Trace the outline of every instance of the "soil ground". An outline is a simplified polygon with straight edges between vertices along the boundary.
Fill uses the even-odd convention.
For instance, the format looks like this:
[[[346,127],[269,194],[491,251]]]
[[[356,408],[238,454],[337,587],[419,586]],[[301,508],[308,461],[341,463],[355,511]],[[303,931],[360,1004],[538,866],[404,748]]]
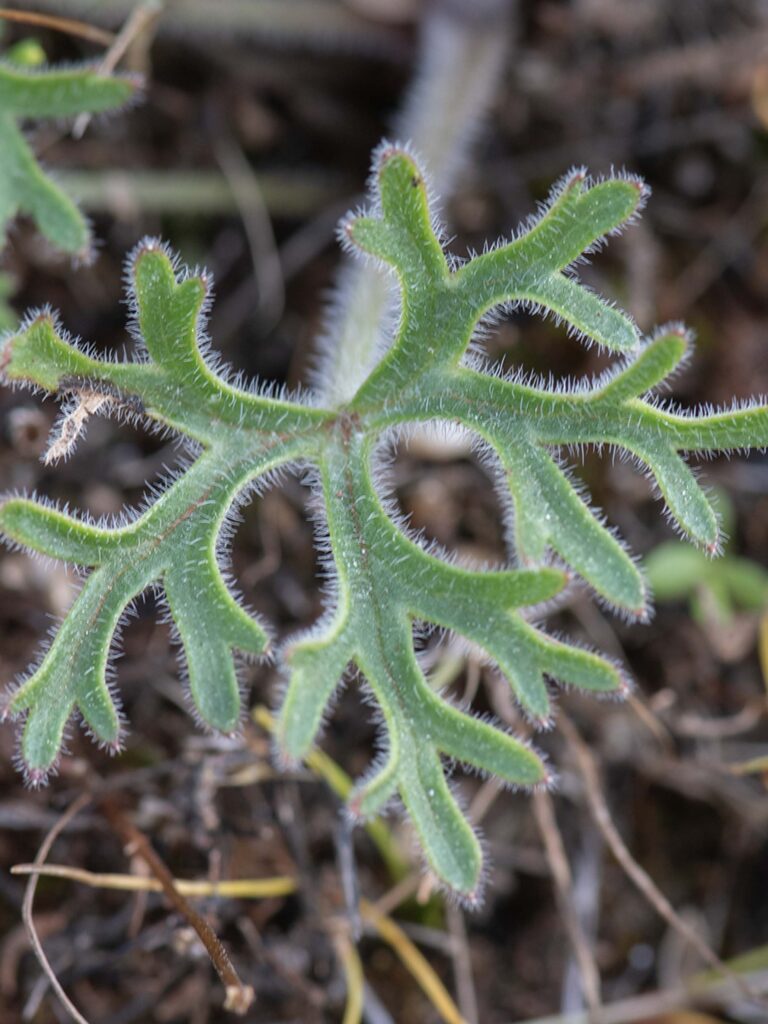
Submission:
[[[418,3],[304,4],[304,20],[281,32],[259,22],[258,7],[222,1],[220,25],[184,20],[184,3],[158,30],[150,52],[131,55],[150,74],[144,101],[125,114],[95,123],[79,143],[56,127],[35,138],[51,168],[81,170],[100,248],[94,266],[77,268],[53,258],[26,223],[15,228],[3,266],[13,275],[16,312],[49,302],[70,330],[106,350],[126,344],[121,278],[124,254],[145,234],[162,235],[190,265],[205,264],[215,275],[217,296],[209,328],[215,347],[239,370],[295,385],[306,371],[339,259],[333,225],[364,189],[370,151],[386,132],[414,68]],[[685,406],[768,392],[768,8],[758,0],[529,2],[516,5],[509,59],[488,120],[447,215],[458,254],[510,231],[570,166],[585,163],[595,175],[620,166],[646,177],[654,193],[642,220],[583,270],[586,280],[630,309],[642,327],[684,318],[699,336],[695,360],[677,382],[676,396]],[[43,792],[27,792],[13,765],[14,730],[0,729],[0,1020],[5,1024],[66,1020],[26,942],[20,920],[25,881],[8,873],[10,865],[33,860],[44,834],[79,794],[95,787],[144,833],[177,878],[300,877],[300,894],[257,901],[220,899],[198,903],[258,998],[247,1021],[311,1024],[342,1020],[345,986],[334,936],[348,931],[343,885],[351,858],[359,891],[372,902],[392,890],[393,879],[363,831],[347,835],[336,796],[310,772],[275,773],[265,732],[254,724],[234,744],[201,734],[187,713],[168,632],[148,596],[125,632],[117,676],[131,732],[123,755],[111,761],[75,729],[58,777]],[[724,620],[706,588],[687,600],[660,603],[650,626],[625,625],[578,593],[551,625],[627,661],[638,687],[628,704],[596,702],[568,692],[559,700],[596,758],[605,801],[632,856],[701,938],[725,960],[750,951],[756,979],[768,968],[768,804],[763,777],[732,769],[768,752],[765,671],[758,652],[763,609],[737,607]],[[492,866],[483,908],[468,914],[433,898],[407,901],[392,912],[471,1020],[493,1024],[536,1020],[581,1006],[577,969],[532,801],[525,794],[495,793],[475,778],[457,778],[465,799],[479,809]],[[226,1019],[222,989],[187,922],[158,895],[136,896],[45,878],[38,887],[35,918],[55,973],[87,1019],[100,1024],[213,1024]],[[609,1020],[672,1024],[768,1020],[738,989],[697,1002],[664,998],[705,964],[629,880],[595,823],[572,747],[557,727],[539,739],[561,774],[552,806],[570,865],[576,910],[601,976],[603,1000],[624,1005]],[[39,458],[56,411],[53,404],[3,390],[0,394],[1,489],[33,490],[98,515],[120,511],[176,458],[174,447],[100,419],[67,464],[46,468]],[[233,551],[235,577],[249,602],[287,633],[313,622],[321,611],[304,486],[292,477],[246,509]],[[483,559],[504,557],[502,514],[490,481],[469,457],[445,461],[402,450],[394,466],[398,499],[414,523],[446,546]],[[0,681],[24,671],[50,625],[71,600],[71,576],[9,552],[0,556]],[[648,486],[629,466],[589,455],[579,469],[597,502],[640,555],[674,538]],[[727,492],[732,524],[728,551],[768,568],[768,461],[756,455],[706,463],[706,480]],[[496,357],[559,377],[599,372],[605,362],[551,325],[520,314],[505,320],[488,341]],[[367,984],[367,1021],[427,1024],[441,1018],[388,944],[366,929],[358,946]],[[273,229],[285,292],[285,306],[258,299],[249,234],[260,228],[221,188],[233,153],[254,169]],[[51,861],[101,872],[147,872],[96,803],[79,814],[56,843]],[[353,776],[365,770],[375,748],[376,726],[351,685],[337,706],[323,746]],[[495,673],[469,662],[452,685],[481,711],[497,706]],[[116,27],[121,5],[81,2],[16,6],[59,10]],[[37,35],[55,60],[95,58],[99,48],[43,30]],[[271,702],[278,681],[272,667],[252,670],[252,706]],[[394,817],[391,832],[418,879],[419,862],[404,822]],[[627,1000],[644,993],[649,999],[633,1017]]]

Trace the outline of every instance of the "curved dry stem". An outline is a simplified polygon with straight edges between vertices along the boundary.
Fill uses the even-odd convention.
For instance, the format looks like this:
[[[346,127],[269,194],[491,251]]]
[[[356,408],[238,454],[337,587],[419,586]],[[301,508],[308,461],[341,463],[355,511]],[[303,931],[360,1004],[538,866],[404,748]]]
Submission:
[[[77,1024],[89,1024],[68,997],[57,977],[46,955],[34,923],[34,899],[39,878],[39,872],[31,873],[26,886],[22,909],[23,921],[34,953],[53,990],[65,1009]],[[33,867],[38,868],[43,867],[55,841],[77,814],[92,801],[91,795],[84,794],[74,801],[47,833],[40,847],[33,863]]]

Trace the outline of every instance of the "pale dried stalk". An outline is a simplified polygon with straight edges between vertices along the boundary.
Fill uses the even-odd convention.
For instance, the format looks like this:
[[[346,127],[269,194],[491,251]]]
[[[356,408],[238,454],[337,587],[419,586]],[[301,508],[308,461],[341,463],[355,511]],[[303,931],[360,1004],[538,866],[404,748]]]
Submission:
[[[566,714],[561,709],[558,720],[558,724],[566,740],[583,779],[587,804],[594,821],[617,861],[628,877],[662,919],[688,943],[708,965],[735,984],[747,998],[764,1005],[764,999],[752,991],[745,981],[734,973],[689,924],[681,918],[667,898],[652,879],[633,857],[614,824],[601,787],[597,765],[588,747]]]
[[[55,974],[45,953],[34,923],[33,908],[39,875],[35,873],[30,875],[25,892],[22,911],[24,924],[34,953],[51,986],[65,1009],[77,1024],[89,1024],[70,1000]],[[69,823],[91,800],[90,795],[82,795],[70,806],[53,826],[44,838],[34,862],[33,866],[38,868],[43,866],[55,841]]]
[[[599,972],[588,940],[575,907],[572,892],[572,875],[563,842],[556,820],[552,799],[547,791],[541,790],[533,794],[533,811],[555,885],[556,897],[562,920],[572,946],[578,967],[584,999],[591,1012],[595,1012],[601,1005]]]

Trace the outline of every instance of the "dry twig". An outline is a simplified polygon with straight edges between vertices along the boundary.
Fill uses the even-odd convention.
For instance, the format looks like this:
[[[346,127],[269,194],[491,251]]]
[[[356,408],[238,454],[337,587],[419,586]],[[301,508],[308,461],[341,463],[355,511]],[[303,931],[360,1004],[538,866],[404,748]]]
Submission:
[[[231,135],[220,128],[218,132],[212,133],[214,152],[220,168],[229,185],[239,211],[252,261],[257,301],[264,323],[265,330],[274,328],[282,316],[285,302],[285,288],[282,267],[270,215],[257,177],[238,143]],[[218,123],[219,117],[211,117],[212,123]]]
[[[35,927],[33,912],[34,899],[39,877],[36,872],[30,876],[26,889],[23,904],[23,919],[32,948],[52,988],[66,1010],[77,1024],[88,1024],[87,1020],[82,1016],[66,994],[48,960]],[[65,812],[52,827],[43,840],[34,862],[34,867],[41,867],[45,862],[54,842],[68,824],[91,800],[90,795],[81,795]]]
[[[107,74],[113,71],[123,56],[136,39],[153,26],[159,18],[162,6],[161,0],[144,0],[131,13],[118,34],[112,38],[109,48],[100,62],[98,68],[101,73]],[[83,113],[76,118],[72,130],[73,138],[78,139],[82,137],[92,117],[91,113]]]
[[[420,986],[447,1024],[468,1024],[461,1014],[440,980],[428,962],[398,925],[390,918],[379,913],[375,906],[365,900],[361,900],[360,909],[362,919],[368,925],[389,945]]]
[[[33,12],[24,12],[2,7],[0,11],[0,18],[6,20],[54,30],[79,37],[103,46],[110,46],[115,38],[113,33],[88,24],[79,20]]]
[[[292,894],[297,890],[296,880],[289,876],[278,876],[273,878],[259,879],[240,879],[229,881],[183,880],[174,878],[174,885],[178,893],[186,897],[215,898],[269,899]],[[35,863],[14,865],[11,869],[11,875],[34,875],[67,879],[94,888],[104,888],[133,892],[160,893],[165,891],[161,882],[156,878],[131,874],[99,873],[67,866],[53,864],[39,865]]]
[[[296,881],[288,876],[271,879],[246,879],[213,883],[208,881],[184,881],[175,879],[148,844],[146,838],[128,822],[131,845],[136,846],[138,855],[144,857],[149,848],[149,858],[145,858],[156,875],[158,864],[160,873],[168,876],[164,879],[122,874],[101,874],[59,865],[45,865],[37,861],[31,865],[18,865],[13,868],[13,874],[32,874],[31,882],[41,874],[65,878],[96,888],[105,888],[126,891],[162,891],[169,895],[166,885],[169,881],[179,899],[182,893],[194,897],[224,896],[249,899],[295,891]],[[417,982],[434,1007],[448,1024],[468,1024],[431,966],[395,921],[366,900],[360,900],[360,913],[362,920],[389,945]],[[345,973],[353,968],[341,958]],[[188,920],[188,913],[175,904]],[[137,843],[134,832],[142,839]]]
[[[468,1024],[479,1024],[479,1014],[472,967],[471,957],[463,911],[460,907],[449,901],[446,905],[446,914],[451,940],[455,986],[460,1009]]]
[[[364,1000],[364,978],[362,965],[356,947],[347,935],[340,931],[334,937],[334,944],[343,970],[347,991],[346,1002],[342,1024],[361,1024]]]
[[[738,986],[743,995],[762,1004],[763,1000],[752,991],[747,984],[732,971],[687,922],[683,920],[652,879],[633,857],[614,824],[601,787],[597,765],[589,749],[566,714],[561,710],[559,717],[559,725],[583,778],[588,806],[593,819],[618,863],[635,886],[667,924],[685,940],[708,965]]]
[[[543,840],[546,856],[553,876],[558,906],[578,964],[583,994],[587,1005],[592,1013],[598,1009],[601,1002],[599,972],[587,936],[584,931],[575,906],[572,893],[572,876],[562,838],[556,820],[551,796],[542,790],[532,794],[533,809],[538,829]]]
[[[578,967],[584,997],[591,1013],[600,1006],[600,976],[571,896],[572,881],[570,869],[561,836],[556,821],[550,796],[544,790],[533,794],[533,807],[535,819],[544,844],[546,856],[555,884],[556,898],[567,934],[572,946]],[[508,689],[497,682],[491,689],[491,698],[497,714],[510,726],[519,727]]]
[[[225,988],[226,996],[224,1008],[242,1016],[247,1012],[256,997],[252,986],[243,985],[225,948],[209,924],[189,903],[180,891],[171,872],[156,852],[147,838],[112,802],[104,801],[102,808],[106,817],[127,848],[131,847],[147,864],[159,882],[168,901],[184,918],[196,932],[207,952]]]

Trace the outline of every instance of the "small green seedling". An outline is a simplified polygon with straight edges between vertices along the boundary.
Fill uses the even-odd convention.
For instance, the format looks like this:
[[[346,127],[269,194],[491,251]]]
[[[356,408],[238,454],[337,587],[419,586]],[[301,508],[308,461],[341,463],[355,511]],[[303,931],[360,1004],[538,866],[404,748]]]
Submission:
[[[720,624],[727,624],[740,612],[760,613],[768,609],[768,572],[754,561],[731,554],[727,550],[717,559],[713,560],[699,549],[681,541],[668,541],[657,546],[646,558],[645,567],[647,576],[657,602],[687,601],[693,618],[700,626],[705,626],[714,614]],[[726,494],[716,492],[716,506],[723,524],[723,533],[728,536],[735,512]]]
[[[383,144],[374,159],[372,208],[344,220],[339,234],[345,247],[392,270],[400,289],[400,319],[373,369],[350,400],[324,406],[311,393],[289,394],[231,379],[211,354],[204,333],[211,283],[205,274],[183,270],[161,242],[143,241],[129,258],[128,277],[137,351],[132,361],[101,359],[66,335],[49,312],[36,313],[0,347],[0,372],[8,384],[35,388],[63,398],[63,413],[45,459],[66,458],[94,412],[132,418],[183,437],[190,448],[185,466],[153,492],[145,507],[115,523],[92,522],[36,499],[8,495],[0,506],[0,529],[8,543],[86,569],[82,589],[34,671],[9,692],[4,714],[21,720],[20,761],[30,783],[37,786],[55,766],[73,712],[107,748],[119,750],[124,730],[110,676],[110,650],[127,607],[148,587],[163,594],[183,655],[194,708],[204,724],[228,734],[237,730],[243,713],[236,658],[271,654],[270,630],[242,607],[223,569],[232,510],[287,466],[302,467],[314,489],[318,540],[328,582],[328,612],[310,632],[291,638],[276,651],[286,678],[277,731],[277,751],[289,763],[307,755],[343,677],[352,670],[381,713],[386,749],[350,797],[350,811],[364,818],[377,814],[397,795],[406,807],[434,875],[469,904],[478,900],[484,871],[481,847],[448,782],[444,757],[522,788],[549,784],[553,776],[539,752],[494,723],[458,709],[431,687],[415,651],[423,623],[456,633],[484,652],[506,677],[521,708],[538,727],[551,722],[550,680],[607,695],[624,695],[630,686],[623,668],[598,654],[547,634],[540,624],[546,605],[577,577],[589,583],[601,600],[629,618],[644,620],[649,612],[648,588],[635,560],[590,504],[563,461],[563,452],[593,445],[631,458],[654,479],[673,523],[710,555],[719,551],[718,521],[712,505],[681,455],[768,445],[768,407],[751,403],[702,414],[682,412],[650,396],[687,357],[692,339],[676,324],[644,340],[629,317],[578,282],[572,268],[582,257],[636,216],[647,196],[641,181],[628,176],[593,182],[579,169],[557,185],[544,209],[513,238],[461,263],[445,255],[421,170],[408,150]],[[510,565],[480,570],[464,566],[415,537],[393,508],[386,472],[387,448],[402,433],[425,422],[467,429],[492,467],[509,513]],[[553,314],[572,333],[620,356],[616,366],[597,379],[559,385],[509,374],[487,363],[479,348],[481,323],[499,310],[521,308]]]
[[[8,51],[0,61],[0,248],[4,242],[8,225],[19,213],[31,217],[41,232],[55,248],[84,262],[91,257],[92,237],[87,222],[72,200],[42,169],[22,130],[21,123],[31,120],[69,118],[81,113],[100,113],[114,110],[124,105],[135,95],[138,83],[135,79],[105,75],[89,67],[51,68],[43,66],[44,55],[36,43],[25,40]]]

